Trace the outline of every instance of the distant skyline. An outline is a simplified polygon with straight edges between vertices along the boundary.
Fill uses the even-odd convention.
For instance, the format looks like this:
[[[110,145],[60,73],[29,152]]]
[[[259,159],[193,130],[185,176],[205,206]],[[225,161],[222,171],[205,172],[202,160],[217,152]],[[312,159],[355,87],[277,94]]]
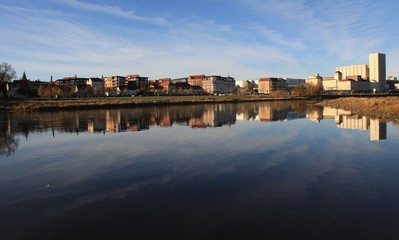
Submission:
[[[299,0],[203,0],[195,1],[173,0],[133,0],[96,1],[80,0],[2,0],[0,7],[1,14],[0,21],[2,32],[0,36],[0,60],[9,63],[17,72],[18,79],[26,70],[27,77],[33,80],[49,81],[51,76],[56,79],[68,76],[89,77],[136,74],[154,79],[167,77],[176,78],[197,74],[231,76],[237,80],[256,79],[263,77],[279,77],[306,78],[316,73],[325,76],[332,76],[337,66],[368,64],[368,53],[377,52],[386,53],[387,75],[399,76],[399,29],[395,20],[399,4],[396,0],[373,1],[369,0],[315,0],[311,1]]]

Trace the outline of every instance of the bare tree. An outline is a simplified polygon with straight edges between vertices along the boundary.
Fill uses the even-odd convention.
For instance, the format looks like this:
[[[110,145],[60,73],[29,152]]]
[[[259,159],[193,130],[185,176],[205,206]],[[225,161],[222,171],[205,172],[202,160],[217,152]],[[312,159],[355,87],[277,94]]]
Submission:
[[[2,62],[0,65],[0,91],[3,93],[4,97],[7,97],[7,84],[11,82],[12,80],[16,78],[16,72],[12,67],[11,65],[5,62]]]

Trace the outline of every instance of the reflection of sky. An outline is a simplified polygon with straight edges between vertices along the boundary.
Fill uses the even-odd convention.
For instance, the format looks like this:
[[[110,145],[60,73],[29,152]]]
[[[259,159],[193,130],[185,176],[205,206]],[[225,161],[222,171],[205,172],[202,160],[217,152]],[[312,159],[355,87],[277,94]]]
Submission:
[[[392,174],[399,169],[396,157],[399,152],[395,146],[399,137],[397,126],[388,125],[389,138],[383,142],[369,142],[368,131],[358,131],[337,129],[334,120],[325,120],[315,123],[306,119],[278,122],[240,121],[233,125],[217,128],[193,129],[186,126],[174,125],[170,128],[152,127],[150,131],[117,133],[117,134],[56,134],[54,138],[51,133],[31,134],[27,140],[21,137],[19,149],[10,158],[0,157],[0,195],[6,196],[0,200],[0,208],[18,206],[30,201],[49,201],[55,208],[68,209],[107,198],[117,198],[131,194],[138,194],[147,187],[162,186],[168,189],[188,185],[208,187],[220,184],[234,192],[234,196],[244,196],[242,201],[259,204],[265,209],[280,203],[293,208],[300,205],[304,208],[309,202],[318,201],[321,207],[335,201],[344,204],[335,206],[337,208],[359,203],[368,205],[385,200],[377,192],[381,190],[385,197],[392,196],[384,192],[399,178]],[[71,196],[71,201],[65,201],[65,196]]]
[[[56,187],[91,179],[99,174],[120,170],[126,167],[145,166],[149,172],[167,168],[169,172],[159,179],[163,182],[173,178],[176,173],[188,176],[214,177],[222,173],[235,171],[238,166],[256,163],[257,170],[262,171],[277,165],[284,165],[294,161],[304,162],[306,170],[314,174],[318,174],[334,166],[332,162],[346,159],[348,162],[363,158],[367,159],[388,152],[385,147],[389,143],[379,144],[372,144],[368,141],[367,132],[342,130],[335,127],[333,121],[323,121],[317,124],[304,119],[290,122],[276,122],[268,123],[244,121],[228,127],[209,129],[191,129],[185,126],[174,126],[170,128],[152,128],[151,131],[105,135],[82,134],[56,134],[54,139],[50,133],[29,136],[29,140],[21,139],[21,145],[18,151],[10,158],[2,159],[2,169],[0,177],[0,183],[12,186],[16,183],[32,186],[32,190],[41,188],[49,184]],[[394,135],[389,137],[394,140]]]

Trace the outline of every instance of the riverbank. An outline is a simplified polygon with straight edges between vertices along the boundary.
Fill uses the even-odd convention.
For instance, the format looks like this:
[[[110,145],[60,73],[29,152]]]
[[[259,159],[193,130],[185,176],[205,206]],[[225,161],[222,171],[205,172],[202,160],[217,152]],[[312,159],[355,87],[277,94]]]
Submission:
[[[382,97],[378,98],[354,97],[349,97],[347,98],[341,98],[330,100],[326,100],[322,102],[318,103],[318,105],[329,107],[337,108],[351,111],[356,114],[369,116],[372,117],[395,121],[399,121],[399,97]]]
[[[252,95],[250,96],[159,96],[137,97],[114,97],[92,98],[51,99],[43,99],[21,100],[4,99],[0,101],[0,111],[28,111],[32,110],[43,111],[59,110],[80,109],[99,109],[110,108],[129,107],[153,105],[187,104],[212,103],[246,102],[257,101],[268,101],[291,100],[304,100],[307,98],[301,98],[288,96],[282,97],[275,97],[256,95]]]

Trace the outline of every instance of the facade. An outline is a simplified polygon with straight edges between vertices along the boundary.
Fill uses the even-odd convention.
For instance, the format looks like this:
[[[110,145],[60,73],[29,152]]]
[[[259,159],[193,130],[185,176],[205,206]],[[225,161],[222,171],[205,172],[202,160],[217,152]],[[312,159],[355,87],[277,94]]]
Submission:
[[[205,92],[212,94],[221,94],[230,93],[234,92],[235,88],[235,79],[232,77],[223,77],[215,75],[210,75],[212,76],[204,76],[202,80],[202,87]],[[198,79],[196,83],[200,82]],[[190,84],[190,80],[191,76],[189,79]],[[198,86],[200,85],[196,85],[194,86]]]
[[[107,76],[109,77],[105,77],[104,82],[104,87],[107,89],[117,89],[121,90],[125,86],[126,82],[126,77],[122,76]]]
[[[326,77],[322,79],[322,82],[323,90],[328,91],[338,91],[339,88],[337,79],[333,77]]]
[[[126,87],[130,90],[144,90],[148,88],[149,86],[149,84],[148,77],[142,77],[137,74],[132,74],[125,77],[125,87]]]
[[[381,53],[370,53],[369,56],[369,71],[370,75],[369,78],[370,82],[375,83],[377,83],[378,88],[377,90],[381,92],[385,92],[386,90],[386,58],[385,54]]]
[[[366,80],[360,79],[357,80],[348,78],[347,79],[341,80],[342,81],[337,80],[338,91],[365,92],[369,91],[370,89],[370,82]]]
[[[177,83],[188,83],[188,78],[176,78],[174,79],[170,79],[172,83],[176,84]]]
[[[193,76],[189,76],[188,81],[188,83],[192,86],[201,86],[202,88],[203,80],[205,77],[205,75],[191,75]]]
[[[307,83],[313,85],[320,84],[323,86],[323,90],[328,92],[331,91],[355,92],[368,92],[371,88],[370,83],[367,79],[363,79],[360,75],[347,76],[343,80],[340,71],[336,71],[334,77],[322,77],[319,75],[312,76],[308,78]]]
[[[322,85],[322,82],[323,78],[318,74],[314,74],[316,75],[313,75],[308,78],[307,77],[306,83],[314,86],[321,85]]]
[[[287,84],[285,79],[281,78],[260,78],[258,84],[258,92],[264,94],[268,94],[274,91],[281,90],[286,90],[287,88]]]
[[[337,67],[336,70],[337,71],[341,72],[342,76],[343,80],[344,79],[348,76],[352,76],[357,75],[361,76],[364,79],[368,79],[369,77],[369,68],[367,64],[362,64],[364,65],[355,65],[349,66]]]
[[[167,94],[180,95],[197,94],[201,94],[203,93],[203,89],[199,86],[192,86],[186,82],[178,81],[176,82],[172,80],[169,79],[161,81],[158,85],[158,89],[162,92],[166,93]]]
[[[80,87],[82,86],[86,86],[86,81],[87,83],[88,78],[79,78],[75,75],[74,77],[65,77],[62,79],[57,79],[55,82],[56,85],[63,86],[76,86]]]
[[[103,91],[104,89],[104,81],[100,78],[88,78],[86,82],[86,84],[92,86],[92,88],[94,88],[100,91]]]
[[[305,86],[306,84],[306,80],[304,79],[287,78],[286,78],[282,78],[286,81],[287,87],[287,88],[292,89],[290,88],[294,88],[298,86]]]

